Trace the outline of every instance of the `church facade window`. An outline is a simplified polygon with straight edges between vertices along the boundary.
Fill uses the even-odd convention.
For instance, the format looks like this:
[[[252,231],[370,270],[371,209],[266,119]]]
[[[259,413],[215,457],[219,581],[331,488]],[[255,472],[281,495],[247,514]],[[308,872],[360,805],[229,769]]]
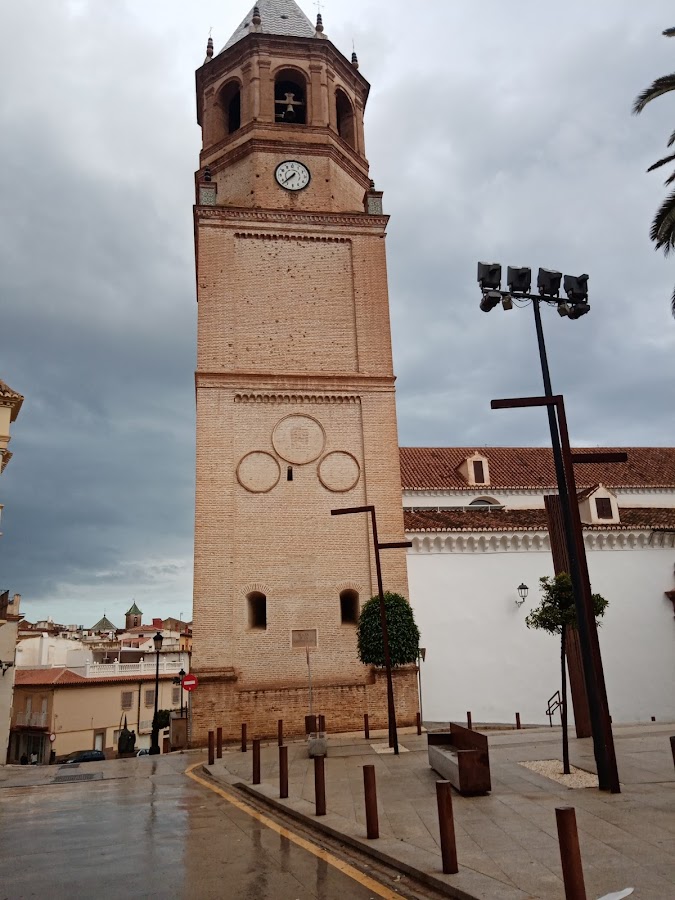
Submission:
[[[248,626],[249,630],[266,630],[267,626],[267,600],[266,595],[260,592],[255,591],[247,594]]]
[[[339,136],[354,149],[356,149],[356,138],[355,117],[353,107],[347,95],[341,88],[336,89],[336,114],[337,128]]]
[[[303,125],[307,123],[307,84],[303,75],[295,69],[283,69],[275,76],[275,119],[276,123]]]
[[[359,594],[356,590],[347,589],[340,592],[340,602],[341,624],[346,625],[357,625],[359,616]]]

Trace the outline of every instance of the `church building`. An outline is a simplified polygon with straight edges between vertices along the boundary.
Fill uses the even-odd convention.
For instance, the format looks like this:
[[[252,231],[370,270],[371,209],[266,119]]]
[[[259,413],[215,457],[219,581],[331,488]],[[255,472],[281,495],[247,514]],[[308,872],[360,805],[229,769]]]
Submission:
[[[251,735],[271,734],[282,717],[290,731],[301,731],[308,708],[308,677],[311,673],[315,712],[324,714],[332,731],[361,727],[366,712],[374,728],[386,725],[386,683],[383,674],[359,663],[355,627],[362,604],[378,590],[368,516],[331,516],[332,509],[375,505],[380,541],[404,540],[385,251],[387,219],[370,174],[365,148],[364,113],[370,90],[354,55],[348,60],[327,38],[320,14],[314,26],[293,0],[260,0],[217,55],[210,40],[205,63],[196,73],[197,115],[204,139],[196,180],[195,228],[198,323],[196,387],[197,429],[193,671],[200,683],[193,695],[193,743],[204,742],[207,730],[220,725],[231,739],[246,721]],[[414,723],[418,705],[415,668],[395,671],[394,689],[399,725]],[[382,557],[385,588],[408,596],[405,550],[388,550]]]

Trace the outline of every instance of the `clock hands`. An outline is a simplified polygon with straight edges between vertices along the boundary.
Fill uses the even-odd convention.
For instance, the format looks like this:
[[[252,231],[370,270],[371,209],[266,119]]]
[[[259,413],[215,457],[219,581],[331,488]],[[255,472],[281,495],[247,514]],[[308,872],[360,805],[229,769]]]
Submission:
[[[290,176],[286,179],[285,179],[283,183],[284,185],[288,183],[291,179],[297,176],[297,174],[296,172],[292,172]]]

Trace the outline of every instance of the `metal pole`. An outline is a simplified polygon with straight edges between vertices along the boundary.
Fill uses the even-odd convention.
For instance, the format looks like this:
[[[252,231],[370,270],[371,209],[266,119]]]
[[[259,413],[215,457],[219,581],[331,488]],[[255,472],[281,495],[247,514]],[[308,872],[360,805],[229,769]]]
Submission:
[[[377,804],[375,766],[367,765],[363,767],[365,807],[367,831],[367,838],[370,840],[379,838],[379,824]]]
[[[283,746],[284,741],[283,736],[283,720],[279,718],[278,723],[278,745],[279,747]]]
[[[260,749],[261,742],[260,739],[253,739],[252,743],[253,753],[252,764],[253,762],[252,771],[252,783],[256,785],[260,784],[261,778]]]
[[[158,702],[159,670],[159,650],[156,651],[155,693],[154,700],[154,711],[151,740],[150,755],[157,755],[161,753],[159,742]]]
[[[573,484],[567,479],[556,415],[556,411],[553,406],[548,406],[547,410],[556,477],[560,499],[565,538],[571,570],[570,574],[575,599],[584,674],[593,736],[594,752],[600,789],[609,790],[609,778],[608,763],[601,721],[599,693],[594,669],[584,601],[583,581],[578,550],[574,535],[572,505],[578,509],[575,491],[572,495]],[[540,310],[540,299],[532,298],[545,397],[553,396]]]
[[[325,773],[324,764],[324,756],[318,756],[314,758],[315,794],[316,817],[326,815]]]
[[[675,767],[675,736],[671,736],[670,739],[671,750],[673,758],[673,763]]]
[[[556,816],[566,900],[587,900],[577,829],[575,812],[574,808],[568,807],[564,808],[556,808]]]
[[[469,711],[467,711],[467,728],[472,731],[472,713]]]
[[[422,727],[421,716],[419,712],[417,712],[416,715],[416,727],[418,736],[422,734]]]
[[[213,730],[209,730],[208,735],[208,765],[213,766],[215,761],[214,756],[214,738],[215,736]]]
[[[369,716],[366,712],[366,714],[364,714],[364,726],[365,740],[369,740],[370,736],[369,729]]]
[[[216,734],[216,754],[218,759],[221,759],[223,754],[223,731],[222,727],[218,727]]]
[[[279,746],[279,770],[280,774],[279,778],[280,786],[280,799],[288,799],[288,747],[283,745]]]
[[[447,781],[436,781],[437,804],[443,868],[443,874],[457,874],[459,870],[457,857],[454,822],[452,805],[451,784]]]
[[[373,536],[379,599],[381,627],[383,640],[387,685],[389,746],[393,747],[395,756],[399,754],[394,698],[391,661],[386,616],[386,612],[381,568],[380,551],[377,529],[375,507],[370,508]]]
[[[516,726],[517,730],[521,730],[521,717],[519,712],[516,712]]]
[[[247,725],[244,723],[242,723],[241,730],[241,752],[247,752]]]
[[[421,655],[418,655],[418,676],[419,696],[420,718],[421,723],[423,724],[423,711],[422,688],[421,663],[424,661]]]
[[[578,505],[569,503],[579,569],[581,588],[581,610],[577,605],[577,614],[582,655],[587,656],[591,675],[586,675],[586,659],[584,659],[584,672],[586,679],[591,678],[594,690],[589,692],[589,704],[596,757],[601,756],[605,765],[602,778],[598,767],[600,788],[615,793],[621,792],[603,668],[586,558],[582,527]],[[576,483],[563,398],[556,404],[562,444],[562,452],[570,497],[576,497]],[[600,753],[595,748],[597,727]]]

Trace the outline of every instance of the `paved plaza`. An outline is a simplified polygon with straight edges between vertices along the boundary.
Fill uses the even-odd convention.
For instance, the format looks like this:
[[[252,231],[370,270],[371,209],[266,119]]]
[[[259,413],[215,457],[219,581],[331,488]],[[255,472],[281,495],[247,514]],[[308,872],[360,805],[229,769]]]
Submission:
[[[446,885],[456,896],[492,900],[524,900],[528,898],[564,899],[555,813],[555,807],[573,806],[576,810],[588,897],[595,898],[632,886],[636,900],[664,900],[675,896],[675,773],[669,740],[675,725],[616,726],[615,740],[623,793],[616,796],[590,788],[571,790],[519,765],[523,761],[560,758],[561,730],[545,728],[489,732],[492,791],[488,796],[465,798],[454,792],[453,800],[460,874],[446,877],[441,871],[435,792],[436,775],[428,766],[425,736],[401,732],[402,753],[397,757],[376,752],[373,747],[387,738],[380,733],[367,742],[361,734],[329,738],[329,754],[325,762],[328,816],[314,818],[314,768],[302,741],[289,744],[289,801],[278,801],[278,750],[275,742],[262,747],[262,784],[257,788],[250,787],[252,753],[230,748],[208,771],[228,785],[240,784],[317,828],[325,828],[367,848],[382,859],[419,873],[435,886]],[[376,770],[381,839],[366,841],[362,765],[373,764]],[[570,741],[571,762],[583,770],[595,771],[591,739]]]

